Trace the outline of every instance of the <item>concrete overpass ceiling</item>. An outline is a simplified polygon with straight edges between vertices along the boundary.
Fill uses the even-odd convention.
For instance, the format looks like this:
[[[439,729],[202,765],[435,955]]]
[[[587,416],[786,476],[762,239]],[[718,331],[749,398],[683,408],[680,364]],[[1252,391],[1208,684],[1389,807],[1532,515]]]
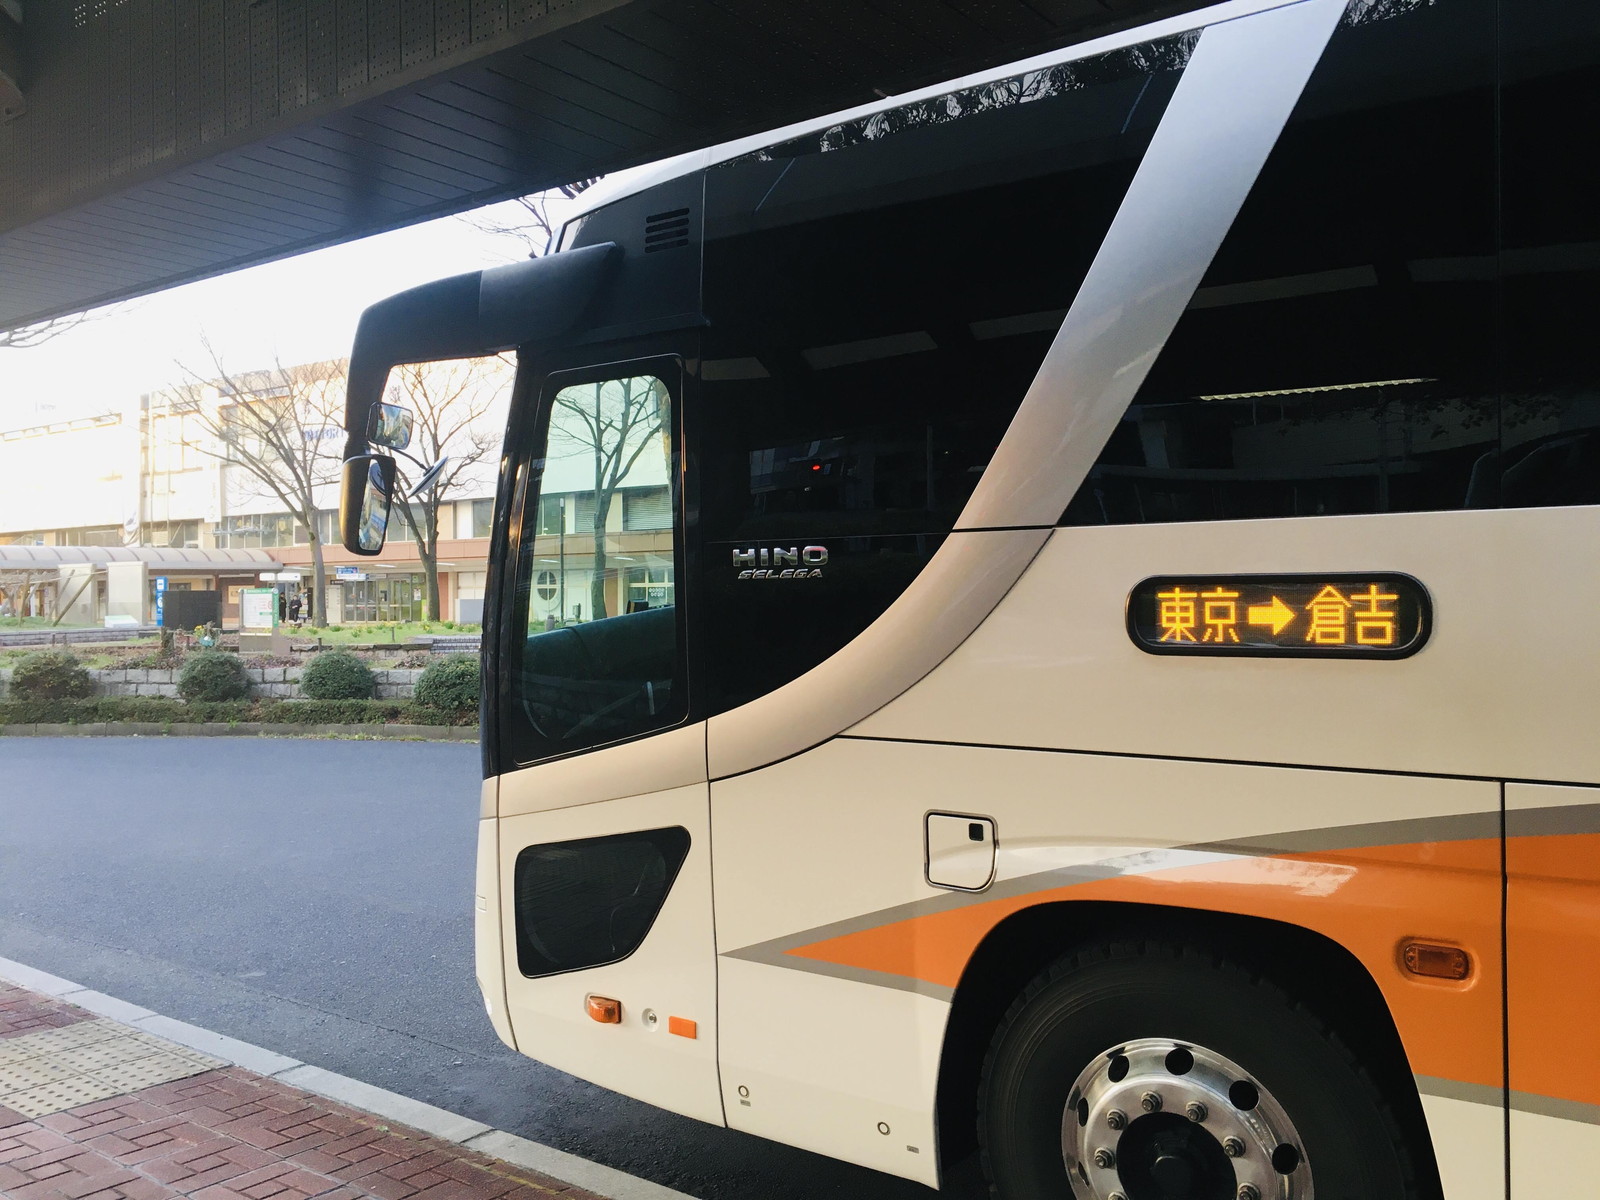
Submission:
[[[0,328],[9,328],[663,157],[937,81],[1071,41],[1199,6],[1194,0],[701,0],[0,0],[0,93],[8,81],[21,99],[0,113]]]

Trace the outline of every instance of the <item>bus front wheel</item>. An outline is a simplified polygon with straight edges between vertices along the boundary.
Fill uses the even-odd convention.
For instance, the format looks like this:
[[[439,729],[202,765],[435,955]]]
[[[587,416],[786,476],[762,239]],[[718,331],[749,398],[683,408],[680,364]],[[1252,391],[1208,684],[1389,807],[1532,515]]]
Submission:
[[[1226,961],[1174,946],[1144,942],[1094,948],[1065,958],[1037,977],[1012,1004],[993,1039],[980,1083],[979,1134],[986,1173],[996,1200],[1311,1200],[1411,1200],[1418,1194],[1401,1130],[1378,1088],[1333,1032],[1277,988]]]

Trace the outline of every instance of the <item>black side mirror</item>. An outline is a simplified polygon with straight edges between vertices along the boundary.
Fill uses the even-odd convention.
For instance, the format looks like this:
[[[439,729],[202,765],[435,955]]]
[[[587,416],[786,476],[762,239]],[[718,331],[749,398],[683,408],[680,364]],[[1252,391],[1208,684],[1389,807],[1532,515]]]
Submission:
[[[367,438],[370,444],[396,450],[405,450],[409,445],[412,437],[413,417],[411,411],[401,406],[380,402],[373,405],[368,419]]]
[[[340,504],[341,539],[345,548],[358,555],[375,556],[382,551],[396,482],[396,464],[389,456],[366,454],[349,458],[343,463]]]

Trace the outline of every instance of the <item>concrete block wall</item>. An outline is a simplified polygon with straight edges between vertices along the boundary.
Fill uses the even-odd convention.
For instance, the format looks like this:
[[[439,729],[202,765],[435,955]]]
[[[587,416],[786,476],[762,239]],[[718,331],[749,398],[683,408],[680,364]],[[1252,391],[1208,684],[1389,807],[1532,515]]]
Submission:
[[[402,700],[411,698],[414,693],[415,686],[422,673],[421,669],[395,669],[374,670],[375,684],[374,693],[376,698],[382,700]]]
[[[130,669],[95,669],[89,672],[98,696],[177,696],[178,670]],[[252,698],[295,699],[303,698],[299,682],[303,672],[303,667],[247,667]],[[411,698],[422,669],[375,669],[375,698],[385,700],[403,700]],[[11,670],[0,668],[0,699],[9,698]]]
[[[292,699],[301,697],[298,681],[304,669],[297,667],[255,667],[246,669],[251,685],[251,693],[253,697],[273,699]]]
[[[169,669],[106,669],[89,671],[95,683],[96,694],[102,696],[176,696],[177,671]]]

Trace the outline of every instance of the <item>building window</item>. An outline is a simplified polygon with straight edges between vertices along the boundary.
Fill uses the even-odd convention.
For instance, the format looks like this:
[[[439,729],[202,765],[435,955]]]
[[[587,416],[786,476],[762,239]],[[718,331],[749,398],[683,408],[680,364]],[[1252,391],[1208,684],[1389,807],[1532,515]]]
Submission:
[[[219,548],[237,549],[287,547],[295,544],[295,522],[290,513],[246,515],[227,517],[219,529]]]
[[[591,533],[596,513],[596,495],[592,492],[573,495],[569,500],[574,512],[573,530],[580,533]]]
[[[123,545],[123,530],[118,526],[104,526],[69,529],[57,531],[55,544],[65,546],[95,546],[106,547]]]
[[[568,504],[568,498],[562,495],[540,496],[537,512],[537,534],[543,536],[556,536],[565,532],[565,515]]]
[[[542,570],[537,573],[535,584],[536,593],[539,599],[546,602],[556,598],[558,587],[558,582],[555,572],[547,570]]]
[[[201,468],[214,460],[201,447],[208,434],[200,418],[195,414],[168,411],[151,414],[148,431],[151,470],[158,475]]]
[[[386,539],[390,542],[416,542],[416,536],[411,523],[407,518],[407,512],[421,525],[426,521],[426,511],[420,507],[413,509],[403,502],[395,504],[387,528]]]
[[[666,487],[629,488],[622,493],[623,505],[623,528],[627,531],[661,530],[670,528],[671,518],[671,500],[670,489]]]
[[[193,548],[199,546],[199,522],[195,520],[170,522],[147,522],[143,524],[141,541],[145,545],[155,547],[184,548]]]
[[[674,568],[668,565],[657,563],[640,567],[632,567],[626,572],[627,592],[625,597],[626,611],[631,613],[667,606],[674,604]]]
[[[471,514],[472,518],[471,537],[476,538],[486,538],[491,536],[493,505],[493,499],[479,499],[471,501]]]

